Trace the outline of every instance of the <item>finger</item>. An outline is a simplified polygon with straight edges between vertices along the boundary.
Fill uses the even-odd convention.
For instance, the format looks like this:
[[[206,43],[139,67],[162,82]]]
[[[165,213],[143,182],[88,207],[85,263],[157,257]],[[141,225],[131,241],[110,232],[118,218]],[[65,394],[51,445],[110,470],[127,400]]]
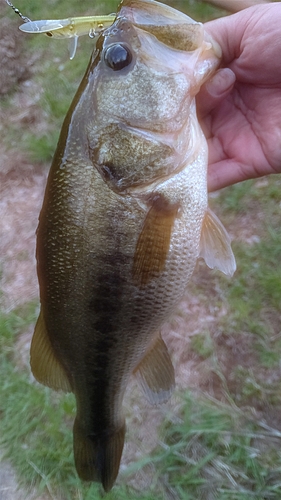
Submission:
[[[267,3],[251,7],[235,14],[210,21],[204,24],[204,28],[209,35],[219,44],[222,50],[222,65],[230,67],[234,72],[238,80],[245,81],[256,85],[261,73],[268,82],[268,65],[272,71],[271,53],[276,54],[276,43],[271,42],[279,40],[280,28],[281,2]],[[257,58],[263,60],[262,72],[259,64],[256,63]],[[249,68],[253,81],[249,82]],[[258,39],[261,44],[256,44]],[[277,64],[276,71],[279,74]],[[266,52],[263,50],[267,48]]]
[[[218,190],[246,180],[258,178],[270,174],[278,174],[278,172],[273,170],[271,166],[265,163],[257,166],[241,162],[241,161],[233,159],[226,159],[208,165],[208,191],[210,192]]]
[[[244,166],[240,165],[234,160],[225,160],[220,162],[209,165],[208,170],[208,191],[211,192],[219,190],[223,188],[247,179],[251,177],[251,175],[247,176],[244,171]]]
[[[228,10],[228,11],[237,12],[241,10],[257,4],[267,3],[271,0],[208,0],[208,2],[213,4],[217,6],[218,7]]]
[[[204,28],[220,46],[222,50],[222,63],[224,66],[228,66],[240,56],[242,40],[247,28],[247,24],[254,8],[251,8],[235,14],[210,21],[204,24]]]
[[[228,68],[223,68],[218,70],[214,76],[205,84],[202,87],[196,99],[197,103],[197,111],[199,118],[203,118],[215,108],[231,91],[235,83],[236,77],[232,70]]]

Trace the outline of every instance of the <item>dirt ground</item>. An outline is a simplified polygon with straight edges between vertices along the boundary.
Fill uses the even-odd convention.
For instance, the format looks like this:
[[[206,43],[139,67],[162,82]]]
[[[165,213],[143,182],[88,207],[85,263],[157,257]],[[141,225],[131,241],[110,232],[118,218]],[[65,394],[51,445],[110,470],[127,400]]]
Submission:
[[[0,189],[0,224],[1,287],[2,293],[0,300],[2,310],[9,312],[18,306],[38,297],[38,288],[36,271],[35,248],[35,235],[39,213],[42,202],[47,173],[47,168],[30,164],[25,159],[14,153],[6,150],[1,156]],[[201,376],[197,370],[194,362],[186,357],[182,349],[183,342],[186,342],[186,315],[190,318],[188,325],[189,335],[200,332],[203,325],[215,321],[215,317],[201,305],[199,298],[187,296],[169,325],[164,330],[163,335],[172,352],[177,374],[177,387],[189,387],[198,385]],[[135,442],[127,440],[121,469],[144,453],[154,448],[157,443],[156,430],[166,412],[178,403],[175,398],[168,404],[158,409],[150,409],[133,382],[127,393],[125,404],[127,411],[131,414],[130,425]],[[13,500],[22,499],[22,491],[17,498],[17,488],[15,476],[9,463],[3,461],[0,466],[0,500]],[[30,340],[33,332],[29,330],[22,335],[18,342],[19,350],[19,363],[24,366],[28,365]],[[138,477],[136,486],[140,487],[142,483],[142,478]],[[136,429],[140,430],[136,437]],[[147,485],[147,474],[145,480]]]
[[[0,281],[0,308],[7,313],[20,305],[34,299],[38,300],[38,288],[36,272],[35,247],[35,234],[49,166],[35,165],[11,142],[1,140],[8,123],[16,123],[20,129],[28,126],[44,128],[44,118],[32,95],[41,93],[39,89],[35,89],[31,74],[23,69],[26,67],[24,52],[20,50],[16,37],[9,37],[9,29],[5,31],[1,22],[0,29],[0,102],[12,88],[17,89],[11,94],[13,106],[7,111],[5,107],[0,106]],[[201,332],[205,329],[214,330],[218,319],[228,313],[224,308],[212,310],[207,304],[201,302],[200,298],[187,293],[184,300],[169,323],[164,329],[163,336],[173,354],[173,362],[176,368],[176,383],[178,388],[208,387],[210,394],[217,392],[215,379],[210,381],[208,369],[188,355],[188,337]],[[146,453],[156,445],[157,435],[155,431],[170,408],[176,408],[179,403],[175,395],[168,404],[156,409],[147,406],[144,399],[132,383],[126,396],[125,407],[130,419],[129,430],[120,472],[121,476],[128,463]],[[0,500],[22,500],[25,496],[24,492],[18,491],[16,478],[11,465],[0,455]],[[24,333],[19,341],[20,363],[28,364],[30,342],[32,334],[31,330]],[[256,237],[248,221],[240,221],[240,236],[250,244]],[[147,472],[146,477],[136,476],[132,484],[139,489],[147,485]],[[36,497],[32,494],[28,497],[40,500],[46,500],[46,496]],[[203,279],[199,272],[197,280]]]
[[[36,272],[35,249],[35,235],[38,217],[42,201],[46,179],[47,169],[26,163],[24,159],[6,151],[5,156],[6,174],[0,174],[0,230],[1,236],[0,249],[2,273],[1,278],[1,285],[2,295],[0,299],[2,310],[8,312],[18,306],[38,297],[38,288]],[[204,384],[204,372],[200,371],[194,360],[187,356],[186,317],[189,317],[188,330],[190,336],[201,331],[206,325],[216,321],[216,314],[222,315],[225,311],[217,311],[215,316],[200,303],[200,299],[188,295],[171,321],[164,329],[163,336],[173,355],[173,362],[176,367],[176,383],[178,388],[195,387]],[[133,381],[125,398],[125,407],[130,419],[131,441],[129,432],[126,445],[120,473],[126,469],[126,465],[152,450],[157,444],[157,429],[166,413],[179,404],[175,395],[170,402],[157,409],[149,407]],[[16,478],[9,463],[5,461],[0,464],[0,500],[22,500],[22,491],[17,494],[17,487]],[[33,331],[29,330],[22,335],[18,342],[19,364],[25,366],[29,364],[29,347]],[[148,484],[147,470],[145,477],[137,476],[131,484],[141,490],[142,483]],[[181,349],[185,343],[185,350]]]

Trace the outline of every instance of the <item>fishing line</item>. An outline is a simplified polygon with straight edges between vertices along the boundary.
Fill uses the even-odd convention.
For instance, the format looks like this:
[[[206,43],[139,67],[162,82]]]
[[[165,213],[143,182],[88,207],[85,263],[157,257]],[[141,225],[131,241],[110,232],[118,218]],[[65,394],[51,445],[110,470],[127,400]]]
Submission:
[[[6,0],[6,2],[14,11],[24,22],[31,22],[31,20],[27,17],[22,14],[10,1],[11,0]]]

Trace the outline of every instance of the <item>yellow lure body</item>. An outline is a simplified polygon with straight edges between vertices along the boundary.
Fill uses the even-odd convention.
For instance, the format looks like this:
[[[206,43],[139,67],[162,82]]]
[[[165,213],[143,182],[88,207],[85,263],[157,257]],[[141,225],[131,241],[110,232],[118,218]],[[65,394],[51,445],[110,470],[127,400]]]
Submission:
[[[110,15],[77,17],[59,20],[42,20],[25,22],[24,24],[19,27],[21,31],[32,34],[39,33],[43,33],[50,37],[59,39],[62,38],[72,38],[70,49],[70,59],[74,58],[76,52],[78,36],[88,35],[92,38],[108,27],[112,25],[116,17],[115,13]]]

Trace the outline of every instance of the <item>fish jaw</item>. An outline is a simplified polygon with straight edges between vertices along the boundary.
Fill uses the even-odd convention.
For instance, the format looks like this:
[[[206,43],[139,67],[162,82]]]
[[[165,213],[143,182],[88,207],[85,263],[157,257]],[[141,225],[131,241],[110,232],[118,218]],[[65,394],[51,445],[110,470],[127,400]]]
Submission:
[[[120,3],[116,18],[127,18],[135,27],[140,27],[150,33],[154,33],[161,40],[175,49],[188,51],[198,48],[204,40],[210,43],[217,58],[220,59],[222,54],[219,44],[205,33],[203,27],[202,23],[196,21],[187,15],[165,4],[151,0],[124,0]],[[179,34],[182,40],[179,40],[178,36]]]

